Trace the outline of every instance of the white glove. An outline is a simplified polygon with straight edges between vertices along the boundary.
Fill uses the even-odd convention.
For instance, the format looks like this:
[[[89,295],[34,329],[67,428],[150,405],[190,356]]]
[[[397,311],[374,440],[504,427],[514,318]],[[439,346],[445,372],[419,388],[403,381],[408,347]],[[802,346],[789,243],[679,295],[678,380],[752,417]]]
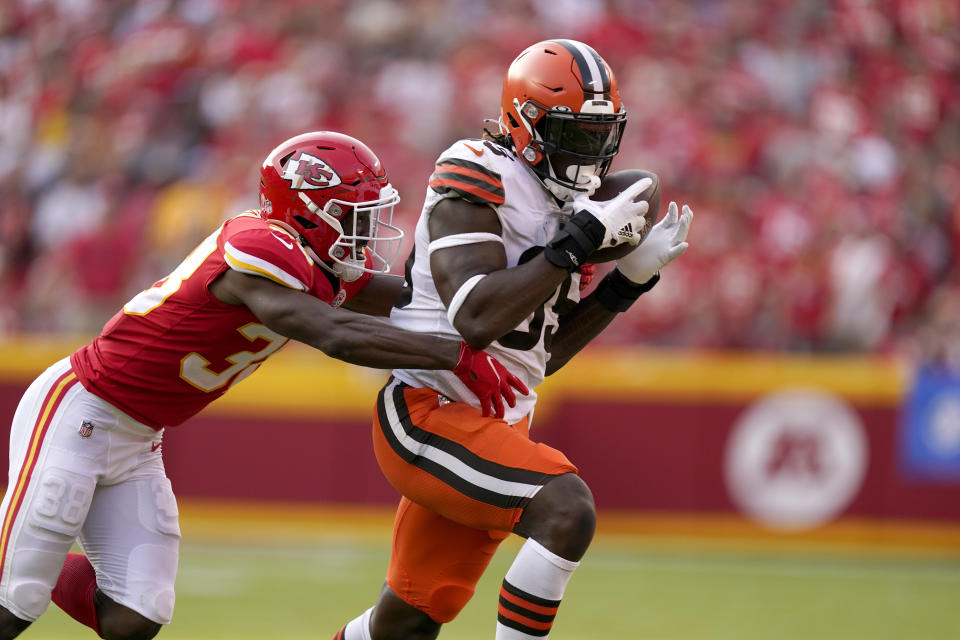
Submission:
[[[606,201],[592,201],[585,193],[579,192],[572,202],[573,210],[578,214],[585,211],[602,223],[605,231],[604,237],[598,249],[607,248],[626,242],[635,246],[639,243],[645,222],[643,216],[648,212],[649,204],[645,199],[635,203],[633,199],[652,185],[652,179],[646,177],[630,186],[613,199]]]
[[[653,226],[646,238],[637,248],[616,261],[618,270],[631,282],[638,285],[646,283],[665,266],[685,252],[689,246],[686,240],[693,217],[693,213],[689,206],[683,205],[682,214],[678,218],[678,207],[676,202],[670,202],[666,216],[660,222]]]

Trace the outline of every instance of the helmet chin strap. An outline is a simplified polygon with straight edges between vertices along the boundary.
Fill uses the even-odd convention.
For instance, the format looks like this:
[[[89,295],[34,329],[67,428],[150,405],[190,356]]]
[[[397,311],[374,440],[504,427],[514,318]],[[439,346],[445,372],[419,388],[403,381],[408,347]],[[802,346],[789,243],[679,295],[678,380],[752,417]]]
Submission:
[[[335,262],[329,266],[331,272],[344,282],[352,282],[357,280],[363,275],[364,271],[365,260],[362,261],[358,260],[351,259],[343,261],[352,264],[346,264]]]
[[[332,274],[344,282],[352,282],[360,278],[365,271],[364,267],[366,263],[366,259],[342,259],[342,262],[328,262],[320,258],[320,257],[306,241],[302,241],[301,245],[314,262],[322,269]]]
[[[335,262],[329,263],[322,259],[309,244],[300,234],[296,234],[299,239],[300,245],[318,267],[332,274],[344,282],[352,282],[360,278],[364,272],[362,267],[366,261],[352,260],[348,261],[356,264],[345,265]]]

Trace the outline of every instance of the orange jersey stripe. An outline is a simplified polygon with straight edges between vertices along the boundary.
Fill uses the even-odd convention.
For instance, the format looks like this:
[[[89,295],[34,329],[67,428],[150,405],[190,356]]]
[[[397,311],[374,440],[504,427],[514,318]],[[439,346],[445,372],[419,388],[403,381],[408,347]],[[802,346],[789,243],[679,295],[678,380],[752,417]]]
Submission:
[[[490,174],[485,173],[465,167],[451,164],[436,165],[435,172],[449,172],[456,173],[483,181],[498,189],[503,189],[503,182]]]
[[[498,611],[499,615],[505,618],[513,621],[532,629],[541,630],[549,630],[552,626],[553,622],[539,622],[507,609],[501,606]]]
[[[510,593],[504,589],[501,589],[500,596],[501,598],[527,610],[531,612],[546,615],[554,615],[558,612],[559,606],[555,606],[551,607],[534,604],[524,599]]]
[[[31,440],[16,483],[10,490],[14,491],[4,518],[3,527],[0,533],[0,574],[2,574],[11,527],[17,515],[38,457],[38,452],[54,415],[67,391],[78,381],[75,373],[71,370],[60,376],[51,386],[50,390],[44,400],[41,411],[33,429]]]
[[[469,193],[485,201],[495,204],[503,204],[505,200],[503,195],[496,195],[484,189],[479,188],[460,181],[454,181],[447,179],[434,179],[429,182],[429,187],[447,187]]]

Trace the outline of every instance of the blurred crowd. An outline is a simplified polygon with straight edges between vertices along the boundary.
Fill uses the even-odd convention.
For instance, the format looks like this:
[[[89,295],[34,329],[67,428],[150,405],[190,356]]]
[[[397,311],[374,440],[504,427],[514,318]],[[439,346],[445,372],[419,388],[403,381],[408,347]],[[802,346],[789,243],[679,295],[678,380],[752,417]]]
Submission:
[[[930,357],[944,357],[943,335],[958,335],[960,287],[955,267],[960,238],[960,4],[955,0],[464,0],[130,0],[13,0],[0,5],[0,336],[28,332],[95,333],[120,304],[167,273],[223,219],[257,205],[258,164],[279,141],[303,131],[332,128],[359,137],[377,151],[403,198],[397,215],[412,230],[436,155],[456,138],[482,135],[485,118],[497,118],[502,77],[514,56],[531,43],[558,36],[591,43],[617,74],[630,119],[615,169],[646,168],[661,176],[664,201],[688,202],[696,213],[689,252],[666,271],[662,282],[604,335],[606,343],[812,351],[890,352],[915,343]]]

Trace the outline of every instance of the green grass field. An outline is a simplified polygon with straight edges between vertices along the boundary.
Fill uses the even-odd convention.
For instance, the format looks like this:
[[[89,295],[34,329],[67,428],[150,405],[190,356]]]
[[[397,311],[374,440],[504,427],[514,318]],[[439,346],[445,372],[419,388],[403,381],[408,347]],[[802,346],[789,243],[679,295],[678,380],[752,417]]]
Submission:
[[[630,639],[635,640],[941,640],[960,638],[960,558],[954,555],[937,556],[888,552],[789,551],[637,539],[600,537],[569,585],[551,637],[556,640]],[[227,541],[204,536],[191,542],[188,535],[183,545],[174,622],[158,636],[169,640],[244,639],[294,640],[331,638],[341,625],[373,603],[386,569],[388,540],[383,536],[331,536],[316,540],[277,539],[273,542]],[[511,540],[501,549],[462,616],[446,627],[440,638],[464,640],[492,640],[499,583],[518,545]],[[96,637],[53,606],[24,634],[25,638],[65,640]]]

